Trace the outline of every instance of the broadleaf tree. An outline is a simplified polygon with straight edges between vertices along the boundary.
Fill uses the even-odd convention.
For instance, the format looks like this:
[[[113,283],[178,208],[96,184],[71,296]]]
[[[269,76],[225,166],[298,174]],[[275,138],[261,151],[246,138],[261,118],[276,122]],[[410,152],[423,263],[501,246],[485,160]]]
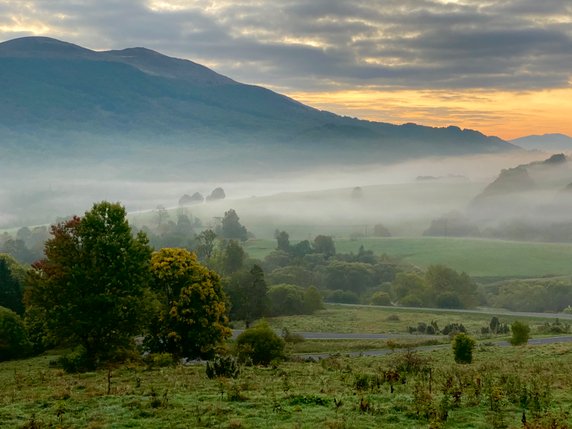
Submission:
[[[67,345],[84,347],[87,362],[94,368],[99,362],[115,358],[117,351],[133,344],[132,337],[140,333],[146,316],[144,298],[149,278],[149,263],[151,250],[143,233],[133,238],[124,207],[117,203],[102,202],[96,204],[82,217],[74,217],[51,227],[52,238],[45,243],[45,258],[34,264],[27,298],[29,314],[42,317],[44,325],[50,336]]]
[[[159,302],[158,313],[151,322],[150,333],[145,340],[145,344],[151,351],[172,353],[177,356],[192,358],[200,357],[205,358],[212,357],[218,345],[231,334],[228,324],[226,296],[221,285],[221,280],[219,275],[198,262],[195,254],[180,248],[164,248],[152,254],[151,260],[152,288],[155,292]]]

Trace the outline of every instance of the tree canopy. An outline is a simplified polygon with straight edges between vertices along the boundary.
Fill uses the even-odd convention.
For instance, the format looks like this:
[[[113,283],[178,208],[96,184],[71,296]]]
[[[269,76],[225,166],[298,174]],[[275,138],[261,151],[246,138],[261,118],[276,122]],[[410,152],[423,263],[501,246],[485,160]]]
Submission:
[[[34,264],[31,279],[31,288],[28,296],[29,314],[42,315],[47,330],[54,338],[68,345],[78,345],[84,348],[88,361],[94,366],[101,360],[112,358],[116,351],[132,343],[132,336],[141,332],[142,322],[145,316],[143,298],[149,277],[149,259],[151,251],[143,234],[133,237],[124,208],[118,204],[102,202],[97,204],[81,218],[77,216],[53,226],[51,230],[52,237],[45,244],[45,258]]]
[[[228,326],[226,299],[219,275],[198,262],[195,254],[185,249],[165,248],[153,253],[151,261],[152,288],[159,302],[159,309],[150,327],[151,334],[146,338],[146,343],[151,350],[156,351],[169,352],[181,357],[212,357],[217,345],[229,336],[231,332]]]

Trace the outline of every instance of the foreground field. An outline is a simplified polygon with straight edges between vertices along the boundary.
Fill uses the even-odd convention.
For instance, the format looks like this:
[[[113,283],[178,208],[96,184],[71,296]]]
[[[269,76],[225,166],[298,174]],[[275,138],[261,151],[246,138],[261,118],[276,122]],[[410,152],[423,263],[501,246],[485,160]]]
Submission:
[[[433,264],[444,264],[456,270],[465,272],[474,277],[503,278],[528,278],[552,276],[572,276],[572,244],[520,242],[495,240],[460,238],[439,238],[425,237],[423,238],[371,238],[351,240],[340,238],[335,238],[336,250],[341,253],[357,252],[361,245],[377,254],[385,254],[398,257],[408,262],[423,268]],[[252,257],[262,258],[276,248],[276,240],[251,240],[246,243],[245,248]]]
[[[492,346],[479,346],[472,365],[455,365],[450,348],[423,353],[398,353],[376,358],[355,358],[333,357],[317,362],[285,362],[276,367],[244,367],[237,379],[207,379],[203,364],[150,367],[135,364],[84,374],[71,375],[49,367],[50,356],[0,364],[0,427],[5,428],[160,428],[373,428],[480,428],[523,427],[523,414],[530,428],[568,428],[572,423],[568,411],[572,405],[572,344],[500,348]]]

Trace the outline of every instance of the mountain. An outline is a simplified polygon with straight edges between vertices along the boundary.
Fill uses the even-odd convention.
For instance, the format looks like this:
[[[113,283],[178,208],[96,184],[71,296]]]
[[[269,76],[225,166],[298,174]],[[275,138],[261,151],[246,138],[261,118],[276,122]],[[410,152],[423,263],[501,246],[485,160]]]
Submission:
[[[258,163],[291,161],[296,158],[305,162],[384,162],[427,156],[500,152],[514,150],[514,146],[496,137],[488,137],[476,131],[456,127],[434,128],[412,124],[396,125],[360,120],[318,110],[259,86],[242,84],[191,61],[173,58],[145,48],[135,48],[98,52],[69,43],[43,37],[27,37],[0,43],[0,81],[5,82],[0,105],[0,144],[27,152],[72,151],[79,155],[86,150],[92,151],[101,146],[113,151],[132,150],[139,145],[150,147],[158,145],[180,149],[196,149],[195,156],[215,147],[223,157],[230,151],[235,162],[237,153],[244,151],[256,158]]]
[[[563,134],[553,133],[554,134],[532,135],[518,138],[510,141],[513,144],[527,150],[537,150],[549,152],[565,151],[564,152],[572,151],[572,137]]]
[[[81,213],[97,200],[122,201],[129,210],[142,210],[170,204],[195,187],[211,189],[221,186],[242,194],[253,192],[249,188],[310,176],[319,178],[319,187],[328,188],[326,181],[348,165],[353,170],[416,158],[504,152],[521,150],[503,140],[456,127],[434,128],[410,124],[398,125],[360,120],[319,110],[262,87],[243,84],[194,62],[170,57],[142,47],[100,52],[46,37],[27,37],[0,43],[0,183],[0,227],[51,222],[58,216]]]

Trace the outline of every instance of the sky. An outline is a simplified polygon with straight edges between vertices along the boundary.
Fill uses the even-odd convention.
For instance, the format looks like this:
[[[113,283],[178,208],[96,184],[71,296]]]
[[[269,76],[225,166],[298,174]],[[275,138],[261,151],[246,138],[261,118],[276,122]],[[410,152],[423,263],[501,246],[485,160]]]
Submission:
[[[412,122],[433,126],[456,125],[509,139],[531,134],[572,132],[572,0],[258,0],[0,0],[0,41],[32,35],[53,37],[96,50],[118,49],[142,46],[173,56],[193,60],[241,82],[265,86],[318,108],[349,116],[394,123]]]

